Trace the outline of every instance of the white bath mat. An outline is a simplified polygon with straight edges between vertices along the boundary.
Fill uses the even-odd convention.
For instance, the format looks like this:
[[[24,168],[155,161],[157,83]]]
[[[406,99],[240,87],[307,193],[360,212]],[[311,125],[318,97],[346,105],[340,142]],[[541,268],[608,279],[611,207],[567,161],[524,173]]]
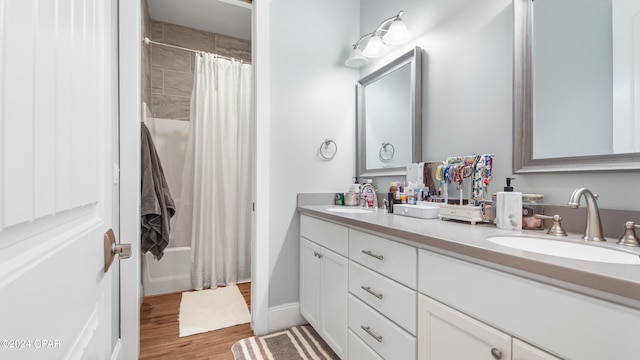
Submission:
[[[189,292],[183,292],[180,306],[179,319],[179,336],[182,337],[232,326],[240,324],[249,323],[251,319],[248,307],[244,299],[237,286],[229,286],[225,287],[220,287],[214,290],[209,289],[205,290]]]

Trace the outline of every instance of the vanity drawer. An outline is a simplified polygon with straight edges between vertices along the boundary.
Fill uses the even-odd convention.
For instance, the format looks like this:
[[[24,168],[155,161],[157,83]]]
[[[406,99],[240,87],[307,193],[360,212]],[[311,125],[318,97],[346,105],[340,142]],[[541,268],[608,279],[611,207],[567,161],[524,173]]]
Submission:
[[[416,336],[416,320],[417,292],[360,265],[350,260],[349,267],[349,291],[361,300],[369,305],[412,334]]]
[[[379,355],[385,359],[416,359],[416,338],[374,310],[351,294],[349,296],[349,328],[364,342]]]
[[[359,231],[351,229],[349,231],[349,258],[361,264],[403,284],[413,289],[417,288],[417,249],[410,246],[398,243],[394,241]]]
[[[350,329],[348,332],[348,359],[359,360],[361,359],[384,360],[376,353],[354,333]]]
[[[349,235],[348,228],[332,223],[304,215],[300,215],[300,232],[301,236],[339,254],[346,257],[348,256],[348,239]]]

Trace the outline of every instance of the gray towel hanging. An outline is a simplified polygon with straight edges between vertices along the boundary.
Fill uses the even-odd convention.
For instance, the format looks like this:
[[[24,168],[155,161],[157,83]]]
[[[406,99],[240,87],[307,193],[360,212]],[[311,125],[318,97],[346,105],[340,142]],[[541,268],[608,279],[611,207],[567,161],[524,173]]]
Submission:
[[[164,249],[166,248],[169,242],[170,226],[170,219],[175,213],[175,204],[168,187],[160,160],[158,156],[149,131],[145,124],[141,124],[141,248],[144,253],[150,251],[158,261],[162,258]]]

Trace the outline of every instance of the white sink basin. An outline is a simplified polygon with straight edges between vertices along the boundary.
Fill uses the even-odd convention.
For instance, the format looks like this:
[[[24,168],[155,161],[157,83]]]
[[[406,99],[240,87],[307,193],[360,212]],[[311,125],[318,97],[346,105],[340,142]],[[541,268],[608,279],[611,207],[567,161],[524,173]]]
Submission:
[[[339,213],[369,213],[372,211],[367,209],[354,207],[337,207],[335,208],[330,208],[326,209],[327,211]]]
[[[612,249],[587,244],[567,242],[565,241],[531,237],[505,236],[494,236],[486,238],[488,241],[500,245],[531,252],[559,257],[590,261],[606,263],[625,264],[640,264],[640,258],[638,254],[629,253]]]

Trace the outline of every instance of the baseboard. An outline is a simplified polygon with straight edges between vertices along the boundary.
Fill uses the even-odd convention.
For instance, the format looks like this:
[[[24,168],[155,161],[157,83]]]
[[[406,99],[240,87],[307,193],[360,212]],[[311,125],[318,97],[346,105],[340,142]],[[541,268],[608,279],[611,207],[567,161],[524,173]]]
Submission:
[[[269,319],[268,324],[269,332],[272,332],[307,323],[306,319],[300,314],[299,307],[299,302],[277,305],[269,308]]]

